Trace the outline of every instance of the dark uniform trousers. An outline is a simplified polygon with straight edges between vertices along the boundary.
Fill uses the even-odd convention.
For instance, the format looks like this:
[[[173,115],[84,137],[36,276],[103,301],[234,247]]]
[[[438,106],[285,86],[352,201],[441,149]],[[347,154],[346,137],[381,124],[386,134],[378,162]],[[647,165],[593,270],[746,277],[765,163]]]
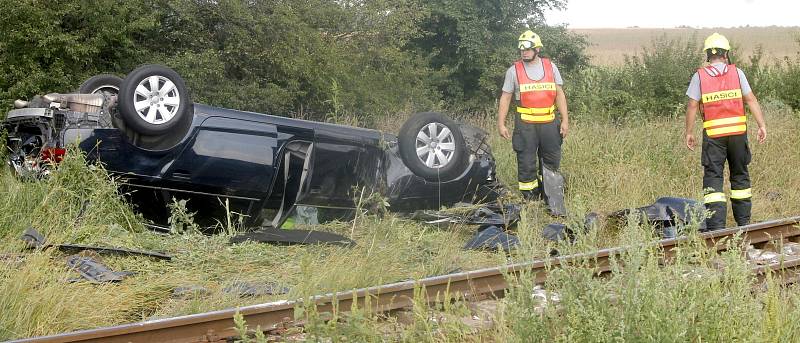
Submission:
[[[549,123],[524,123],[517,114],[512,139],[513,148],[516,153],[518,170],[518,180],[520,184],[520,191],[525,199],[543,199],[542,173],[541,166],[543,164],[553,171],[558,171],[560,166],[562,138],[560,134],[560,120],[556,119]]]
[[[751,187],[748,170],[748,164],[752,161],[746,134],[735,135],[716,138],[709,138],[703,130],[703,139],[701,160],[704,168],[703,186],[704,190],[704,201],[706,209],[713,212],[710,217],[706,219],[706,226],[707,230],[726,228],[727,204],[723,188],[724,173],[724,164],[727,159],[730,170],[731,198],[731,206],[736,223],[741,226],[749,223],[751,215]]]

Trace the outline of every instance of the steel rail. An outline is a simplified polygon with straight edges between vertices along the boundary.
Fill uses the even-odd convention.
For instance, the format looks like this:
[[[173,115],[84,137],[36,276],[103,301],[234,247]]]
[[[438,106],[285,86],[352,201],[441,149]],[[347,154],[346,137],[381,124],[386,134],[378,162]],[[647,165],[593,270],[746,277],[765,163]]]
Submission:
[[[413,306],[415,292],[420,292],[430,301],[440,301],[458,296],[468,297],[492,293],[500,296],[508,286],[507,277],[521,277],[532,279],[536,283],[544,283],[550,269],[593,261],[591,265],[598,274],[610,271],[612,259],[631,247],[618,247],[599,250],[595,252],[557,257],[529,262],[513,264],[390,284],[316,296],[306,300],[280,301],[204,313],[59,334],[18,340],[13,342],[214,342],[238,336],[233,319],[237,312],[241,313],[250,328],[259,326],[266,331],[281,327],[294,321],[295,306],[314,303],[319,313],[338,311],[347,312],[354,304],[359,308],[369,307],[372,311],[383,312]],[[743,242],[755,245],[765,244],[773,241],[800,237],[800,216],[798,216],[699,234],[708,246],[720,251],[726,248],[725,241],[739,234]],[[675,248],[690,238],[682,237],[661,240],[655,243],[663,251],[665,258],[674,257]],[[754,267],[754,271],[759,275],[767,275],[767,270],[778,271],[785,267],[794,267],[800,265],[800,258],[781,264]]]

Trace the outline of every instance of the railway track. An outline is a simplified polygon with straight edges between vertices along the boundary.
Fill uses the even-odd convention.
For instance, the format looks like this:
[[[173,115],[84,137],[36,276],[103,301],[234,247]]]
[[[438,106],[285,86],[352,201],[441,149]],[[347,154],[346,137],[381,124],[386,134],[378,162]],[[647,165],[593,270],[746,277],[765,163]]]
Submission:
[[[484,297],[488,295],[501,297],[508,286],[507,278],[523,275],[537,283],[544,283],[551,268],[589,261],[599,275],[611,271],[611,259],[625,251],[626,247],[618,247],[582,254],[564,256],[440,276],[312,297],[319,313],[348,310],[354,305],[363,308],[367,306],[376,312],[385,312],[413,306],[415,290],[418,294],[421,288],[429,301],[441,300],[442,295]],[[233,319],[237,308],[205,313],[60,334],[19,340],[15,342],[217,342],[238,336]],[[716,250],[725,250],[724,241],[737,234],[741,235],[743,241],[757,248],[777,247],[779,242],[800,242],[800,216],[705,233],[701,235],[707,245]],[[238,308],[250,328],[260,326],[262,330],[267,331],[292,324],[296,305],[302,305],[303,301],[279,301]],[[798,254],[793,258],[766,258],[752,268],[760,280],[770,273],[786,278],[787,282],[793,282],[798,279],[800,263],[800,245],[798,245]],[[676,247],[686,241],[686,236],[654,242],[662,249],[667,260],[674,255]]]

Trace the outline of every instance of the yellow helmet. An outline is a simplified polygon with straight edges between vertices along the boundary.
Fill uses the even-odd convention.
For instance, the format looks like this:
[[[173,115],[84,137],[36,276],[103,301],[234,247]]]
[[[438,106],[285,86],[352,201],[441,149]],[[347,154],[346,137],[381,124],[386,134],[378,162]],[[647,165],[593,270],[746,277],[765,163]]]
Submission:
[[[726,37],[720,34],[715,32],[706,38],[703,50],[705,51],[712,50],[711,53],[716,55],[716,49],[723,49],[727,51],[731,50],[729,42]]]
[[[518,48],[521,50],[530,49],[539,47],[543,47],[540,37],[535,33],[529,30],[527,30],[520,35],[518,39]]]

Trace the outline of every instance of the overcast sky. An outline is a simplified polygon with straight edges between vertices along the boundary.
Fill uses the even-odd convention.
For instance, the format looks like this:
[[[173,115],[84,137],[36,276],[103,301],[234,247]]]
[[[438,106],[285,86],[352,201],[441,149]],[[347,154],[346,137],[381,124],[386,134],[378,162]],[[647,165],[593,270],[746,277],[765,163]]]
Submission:
[[[550,11],[545,14],[548,24],[567,23],[570,28],[621,28],[635,26],[653,28],[670,28],[683,25],[695,27],[719,27],[758,26],[800,26],[800,0],[728,0],[724,1],[692,0],[663,0],[659,1],[647,0],[568,0],[567,9],[563,11]]]

